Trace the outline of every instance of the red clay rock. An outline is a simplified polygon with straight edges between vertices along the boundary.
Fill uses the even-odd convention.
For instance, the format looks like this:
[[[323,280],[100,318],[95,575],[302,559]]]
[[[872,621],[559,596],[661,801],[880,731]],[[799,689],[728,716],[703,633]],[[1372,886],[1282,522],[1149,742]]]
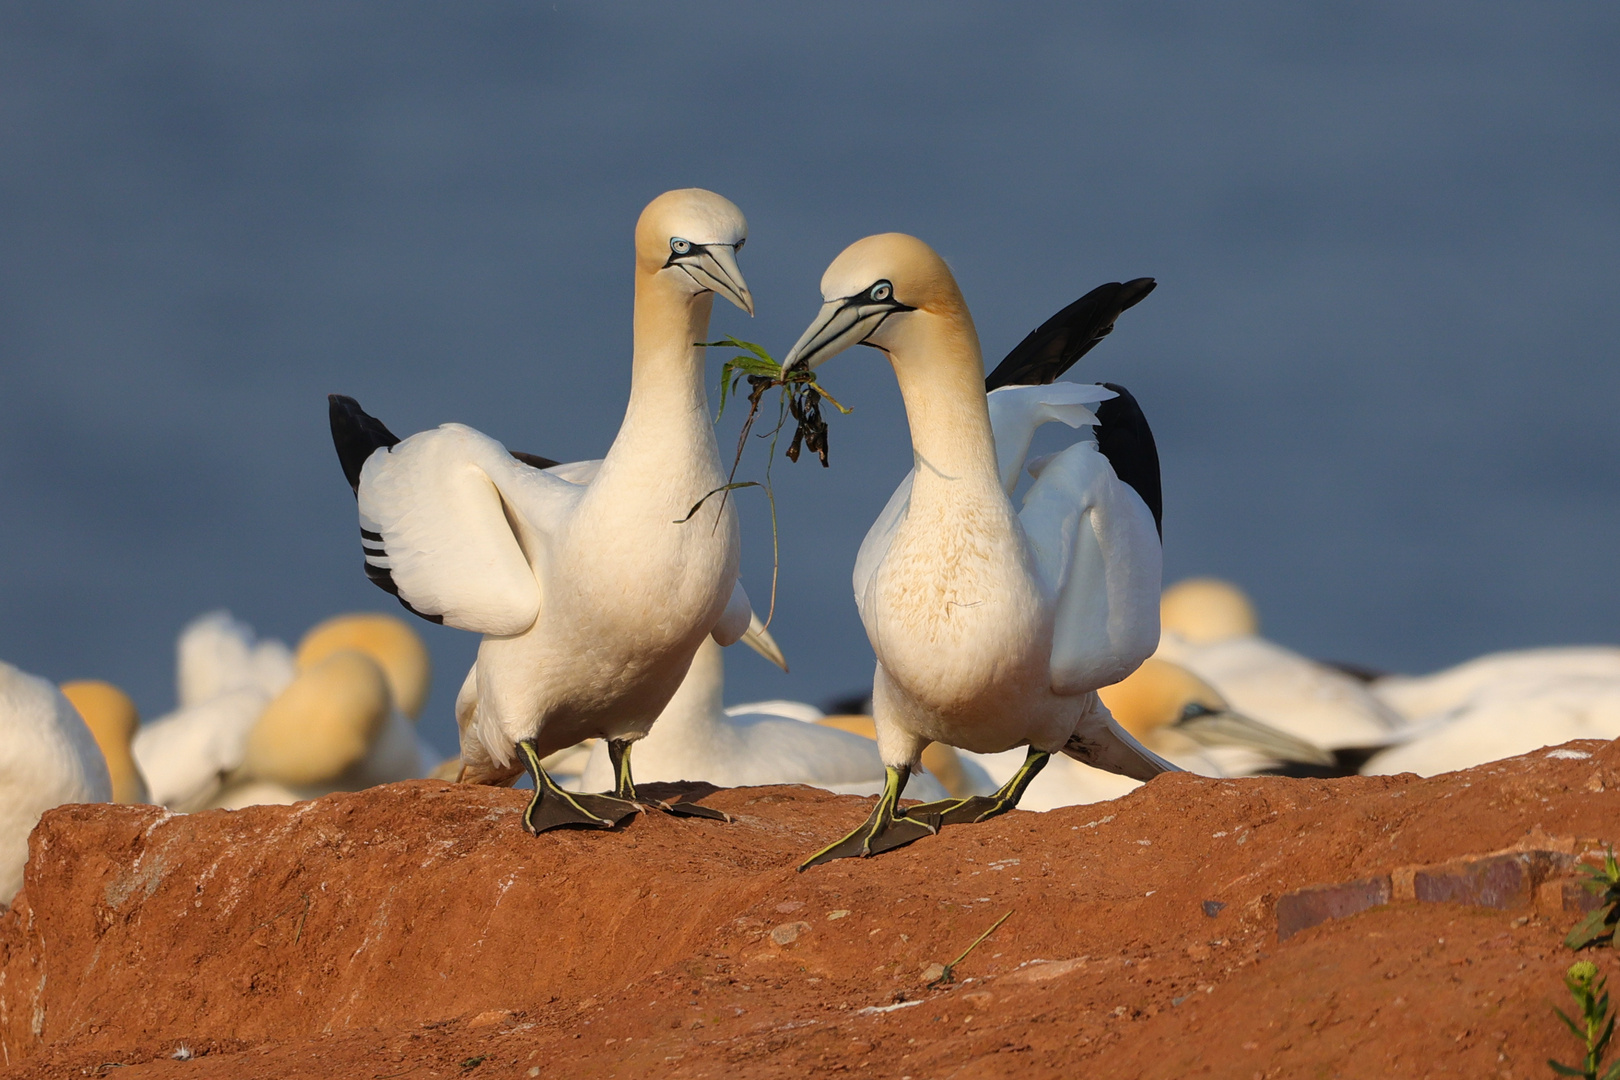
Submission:
[[[1390,902],[1393,888],[1388,874],[1350,882],[1309,887],[1285,894],[1276,904],[1277,936],[1279,941],[1286,940],[1299,932],[1331,919],[1344,918]]]
[[[1570,957],[1560,942],[1573,919],[1522,917],[1486,908],[1398,901],[1276,940],[1275,904],[1286,892],[1506,849],[1537,833],[1615,838],[1620,790],[1588,784],[1620,767],[1614,745],[1582,741],[1585,760],[1535,754],[1429,780],[1404,775],[1328,781],[1165,775],[1117,802],[961,825],[894,853],[795,872],[798,860],[864,818],[870,802],[798,788],[736,789],[704,798],[737,819],[729,824],[644,814],[614,832],[523,834],[518,819],[525,793],[418,781],[298,805],[180,815],[131,806],[66,807],[48,814],[35,833],[23,894],[0,920],[0,1077],[235,1078],[498,1076],[804,1077],[848,1070],[878,1077],[979,1077],[1345,1075],[1538,1075],[1573,1042],[1551,1016]],[[1005,911],[1013,915],[955,968],[956,984],[928,990],[922,973],[949,962]]]

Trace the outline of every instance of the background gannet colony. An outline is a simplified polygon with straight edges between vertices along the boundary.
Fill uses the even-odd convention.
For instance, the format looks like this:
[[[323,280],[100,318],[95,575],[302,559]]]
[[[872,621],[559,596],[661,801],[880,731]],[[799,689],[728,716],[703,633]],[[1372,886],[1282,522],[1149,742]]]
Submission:
[[[1619,389],[1610,306],[1620,237],[1616,119],[1588,53],[1600,12],[1494,12],[1451,26],[1437,12],[1383,11],[1343,19],[1272,4],[1171,28],[1123,9],[1094,21],[1054,4],[1026,24],[967,8],[932,14],[920,39],[914,4],[871,11],[854,38],[803,12],[755,13],[749,46],[707,60],[735,28],[715,10],[420,13],[377,40],[364,14],[296,5],[189,13],[24,5],[0,17],[10,169],[0,176],[7,333],[0,337],[0,586],[2,886],[14,889],[26,832],[47,806],[79,800],[157,803],[182,812],[301,800],[413,777],[554,783],[559,791],[633,793],[633,780],[811,784],[861,795],[896,790],[887,767],[948,821],[963,799],[1038,810],[1119,796],[1162,767],[1226,777],[1441,773],[1575,738],[1620,738],[1619,476],[1603,433]],[[965,598],[952,515],[1022,513],[998,535],[1006,561],[1027,533],[1035,568],[992,593],[1068,573],[1037,520],[1087,453],[1108,481],[1120,530],[1092,564],[1114,607],[996,664],[1046,657],[1055,684],[1096,699],[1134,761],[1124,777],[1059,754],[1039,770],[950,717],[1011,699],[930,693],[966,669],[907,649],[940,648],[942,631],[849,595],[848,580]],[[816,344],[875,345],[813,368],[849,414],[826,405],[828,469],[776,462],[771,497],[743,487],[700,506],[678,553],[656,531],[731,475],[743,405],[715,416],[724,350],[693,343],[730,336],[762,343],[778,360]],[[821,273],[861,236],[915,236],[961,293],[938,330],[918,331],[940,293],[913,255]],[[910,503],[913,463],[927,484],[990,455],[1004,495]],[[1052,400],[964,394],[975,364],[993,376],[1002,357]],[[336,457],[325,400],[356,399]],[[1027,633],[981,609],[976,643]],[[738,479],[761,479],[764,445],[745,440]],[[934,362],[958,334],[961,387]]]
[[[1569,964],[1614,976],[1620,892],[1620,456],[1611,433],[1620,396],[1620,8],[1613,5],[939,3],[748,5],[722,0],[440,4],[14,0],[0,16],[0,1077],[127,1076],[809,1076],[1540,1075],[1583,1037],[1552,1010],[1601,1011]]]

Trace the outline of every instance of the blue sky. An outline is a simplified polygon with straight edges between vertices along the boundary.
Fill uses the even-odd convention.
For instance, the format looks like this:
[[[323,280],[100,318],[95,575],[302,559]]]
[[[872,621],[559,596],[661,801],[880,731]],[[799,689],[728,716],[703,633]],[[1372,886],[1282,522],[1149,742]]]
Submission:
[[[964,289],[992,362],[1053,311],[1099,282],[1151,274],[1161,285],[1073,375],[1129,384],[1153,423],[1164,461],[1166,577],[1219,573],[1253,592],[1269,635],[1309,653],[1418,672],[1496,648],[1620,639],[1620,463],[1610,431],[1620,392],[1613,299],[1620,290],[1620,9],[1594,4],[548,4],[278,3],[118,5],[51,1],[0,8],[0,658],[56,679],[97,675],[126,685],[150,717],[173,703],[173,639],[187,618],[219,606],[288,641],[326,614],[393,604],[362,577],[352,504],[326,433],[325,393],[349,392],[401,434],[453,419],[554,459],[599,457],[620,419],[628,377],[631,228],[642,204],[666,188],[701,184],[729,196],[752,222],[742,266],[758,302],[757,319],[718,305],[714,327],[784,352],[817,310],[820,272],[845,244],[874,231],[912,231],[947,255]],[[832,420],[833,467],[778,467],[784,570],[775,632],[795,665],[784,677],[748,653],[731,656],[729,698],[825,698],[869,681],[871,659],[847,586],[858,541],[909,464],[904,418],[887,364],[859,349],[822,370],[854,415]],[[470,635],[423,624],[439,669],[427,731],[450,749],[449,704],[476,644]],[[770,536],[763,499],[744,491],[746,584],[757,599],[768,593]]]

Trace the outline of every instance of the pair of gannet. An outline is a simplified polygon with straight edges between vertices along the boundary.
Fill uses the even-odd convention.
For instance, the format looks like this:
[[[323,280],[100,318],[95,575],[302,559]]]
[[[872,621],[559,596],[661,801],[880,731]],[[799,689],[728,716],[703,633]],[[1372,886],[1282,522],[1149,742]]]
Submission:
[[[662,194],[645,209],[636,225],[631,389],[624,420],[604,459],[568,465],[512,451],[470,427],[452,423],[400,440],[349,397],[330,398],[331,431],[345,475],[356,493],[367,575],[424,618],[484,635],[456,703],[465,781],[511,784],[525,768],[536,786],[523,823],[533,833],[564,825],[609,827],[638,810],[629,753],[670,702],[704,640],[728,646],[749,632],[753,612],[738,578],[740,542],[734,505],[716,492],[726,483],[704,388],[703,346],[716,293],[752,314],[753,302],[734,257],[747,237],[746,221],[735,205],[710,191],[689,189]],[[613,797],[570,792],[557,785],[541,763],[548,755],[592,737],[605,739],[616,782]],[[678,814],[722,817],[708,807],[654,804]]]
[[[1095,692],[1129,675],[1157,645],[1160,568],[1158,459],[1150,431],[1133,398],[1121,388],[1051,382],[1112,327],[1117,315],[1152,289],[1147,279],[1095,290],[1034,332],[987,380],[974,323],[948,266],[929,246],[907,235],[885,234],[861,240],[841,253],[822,278],[823,309],[784,361],[785,368],[814,367],[854,344],[868,344],[886,354],[896,375],[909,421],[915,465],[865,539],[853,570],[854,597],[877,658],[872,707],[888,783],[865,824],[808,860],[801,869],[835,858],[875,854],[934,833],[939,825],[982,820],[1011,809],[1054,752],[1142,781],[1176,767],[1144,747],[1115,722]],[[995,794],[901,809],[897,801],[930,740],[982,754],[1027,746],[1026,762]],[[1021,512],[1011,502],[1036,428],[1055,419],[1083,432],[1073,446],[1034,463]]]
[[[336,616],[307,633],[295,655],[277,640],[258,641],[248,626],[219,611],[193,621],[182,634],[178,646],[178,709],[137,731],[133,756],[156,802],[181,810],[291,802],[337,790],[351,790],[425,774],[428,764],[410,719],[421,712],[430,676],[427,653],[419,638],[397,618],[381,615]]]
[[[51,682],[0,662],[0,906],[8,905],[22,885],[29,833],[44,812],[63,803],[110,802],[113,792],[107,764],[90,730],[71,702]]]
[[[1369,775],[1411,772],[1426,776],[1466,768],[1575,739],[1614,739],[1620,736],[1620,648],[1608,646],[1531,649],[1490,654],[1426,676],[1390,676],[1377,680],[1371,688],[1379,698],[1402,714],[1416,732],[1406,742],[1375,755],[1361,770]]]
[[[1405,736],[1408,726],[1402,717],[1371,692],[1365,681],[1335,667],[1308,658],[1262,637],[1254,607],[1240,588],[1212,577],[1182,580],[1164,592],[1161,607],[1163,633],[1156,656],[1180,664],[1213,686],[1240,712],[1333,753],[1335,762],[1322,771],[1339,774],[1354,773],[1373,752]],[[1214,752],[1232,776],[1277,764],[1254,752]]]

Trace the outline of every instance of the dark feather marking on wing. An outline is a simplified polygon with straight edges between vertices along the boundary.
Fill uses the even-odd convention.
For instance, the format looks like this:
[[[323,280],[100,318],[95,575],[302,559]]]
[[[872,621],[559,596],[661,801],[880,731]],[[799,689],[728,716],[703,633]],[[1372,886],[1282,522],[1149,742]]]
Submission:
[[[366,460],[380,448],[390,448],[401,442],[381,421],[364,412],[355,399],[343,395],[331,394],[329,398],[329,420],[334,443],[345,477],[357,496],[361,470]]]
[[[384,538],[382,534],[363,528],[360,530],[363,540],[366,540],[378,543],[382,543]]]
[[[1160,464],[1152,432],[1136,399],[1122,386],[1112,383],[1101,383],[1104,387],[1115,392],[1117,396],[1101,403],[1094,409],[1099,422],[1095,432],[1099,449],[1109,461],[1117,477],[1134,489],[1151,511],[1162,542],[1162,496]]]
[[[509,450],[510,456],[522,463],[541,470],[549,469],[562,463],[557,461],[537,455],[519,451]]]
[[[366,575],[377,587],[394,596],[406,610],[429,622],[442,625],[444,621],[444,616],[425,613],[415,608],[401,596],[389,570],[367,562],[363,564]]]
[[[1157,286],[1153,278],[1137,278],[1123,283],[1113,282],[1099,286],[1065,307],[1034,330],[1008,354],[986,379],[987,392],[1007,385],[1042,385],[1052,383],[1111,331],[1119,315],[1145,298]]]

